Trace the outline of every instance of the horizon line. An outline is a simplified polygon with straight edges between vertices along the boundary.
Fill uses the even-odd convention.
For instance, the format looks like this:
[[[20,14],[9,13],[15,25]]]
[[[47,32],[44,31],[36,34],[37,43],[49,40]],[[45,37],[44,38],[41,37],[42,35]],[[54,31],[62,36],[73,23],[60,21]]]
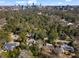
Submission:
[[[79,6],[79,5],[73,4],[61,5],[42,5],[41,3],[41,6]],[[19,5],[16,4],[14,5],[0,5],[1,6],[19,6],[17,5],[23,6],[27,6],[29,5],[25,5],[17,4]],[[37,4],[34,5],[40,6],[40,3],[39,5]],[[32,5],[31,4],[31,6],[32,6]]]

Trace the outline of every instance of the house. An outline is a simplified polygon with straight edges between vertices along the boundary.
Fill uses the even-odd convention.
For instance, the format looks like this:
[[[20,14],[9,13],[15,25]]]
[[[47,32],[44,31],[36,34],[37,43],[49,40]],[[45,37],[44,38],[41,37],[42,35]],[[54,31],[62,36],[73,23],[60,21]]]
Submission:
[[[27,45],[31,46],[31,45],[36,43],[36,41],[32,38],[28,38],[27,41]]]
[[[46,45],[41,48],[41,55],[47,58],[50,57],[50,58],[55,57],[56,57],[56,56],[53,50],[54,50],[54,46],[52,44],[46,43]]]
[[[41,15],[42,15],[42,12],[39,12],[36,14]]]
[[[54,46],[52,44],[46,43],[45,47],[44,45],[43,48],[46,52],[51,53],[54,48]]]
[[[69,23],[66,25],[71,26],[73,25],[73,23]]]
[[[55,52],[60,54],[63,53],[61,54],[65,53],[69,53],[70,51],[70,53],[74,52],[74,48],[66,44],[62,44],[62,45],[55,47]]]
[[[74,48],[70,46],[66,45],[68,44],[62,44],[64,45],[60,45],[62,46],[60,47],[62,51],[63,52],[67,51],[70,52],[74,52]]]
[[[74,52],[74,48],[73,47],[66,44],[61,44],[63,45],[57,46],[55,47],[54,51],[58,56],[62,58],[75,56],[76,55],[72,52]]]
[[[48,39],[48,37],[45,37],[44,40],[47,41]]]
[[[4,49],[10,51],[14,51],[12,50],[21,44],[18,42],[12,42],[14,43],[10,42],[12,43],[7,43],[4,45]]]
[[[11,33],[10,35],[12,40],[18,40],[19,36],[19,35]]]

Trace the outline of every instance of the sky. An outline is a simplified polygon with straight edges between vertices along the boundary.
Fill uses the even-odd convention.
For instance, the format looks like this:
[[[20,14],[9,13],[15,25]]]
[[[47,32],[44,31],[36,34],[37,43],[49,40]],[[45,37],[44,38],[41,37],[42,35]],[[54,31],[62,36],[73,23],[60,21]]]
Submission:
[[[38,5],[42,4],[40,5],[79,5],[79,0],[0,0],[0,5],[19,5],[17,4],[24,5],[28,5],[26,4],[32,5],[32,3],[36,3],[34,4]]]

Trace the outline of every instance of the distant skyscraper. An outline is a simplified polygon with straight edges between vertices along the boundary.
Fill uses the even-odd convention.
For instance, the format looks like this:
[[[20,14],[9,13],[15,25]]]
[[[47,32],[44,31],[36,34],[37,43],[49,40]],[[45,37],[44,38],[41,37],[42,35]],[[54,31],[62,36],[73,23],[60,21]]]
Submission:
[[[40,8],[42,6],[40,2]]]
[[[34,6],[34,3],[31,5]]]

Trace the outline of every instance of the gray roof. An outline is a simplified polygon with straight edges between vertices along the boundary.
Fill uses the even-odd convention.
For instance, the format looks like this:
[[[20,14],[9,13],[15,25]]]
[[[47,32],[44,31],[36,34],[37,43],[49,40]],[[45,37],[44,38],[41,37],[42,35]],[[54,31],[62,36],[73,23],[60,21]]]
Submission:
[[[5,44],[4,48],[7,50],[12,50],[17,46],[19,46],[15,43],[9,43]]]
[[[61,45],[61,48],[65,49],[63,50],[74,52],[74,48],[70,46],[66,45],[68,44],[65,44]]]

